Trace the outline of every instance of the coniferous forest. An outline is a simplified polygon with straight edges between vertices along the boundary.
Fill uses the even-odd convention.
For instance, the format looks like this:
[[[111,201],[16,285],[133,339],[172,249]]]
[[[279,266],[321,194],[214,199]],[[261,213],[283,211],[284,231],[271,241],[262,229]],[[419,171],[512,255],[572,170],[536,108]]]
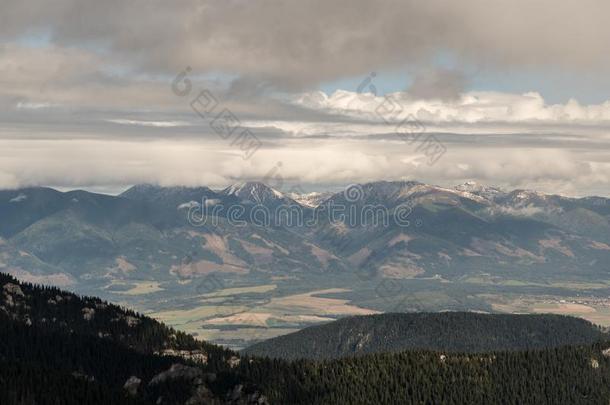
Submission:
[[[348,356],[402,351],[406,349],[420,349],[449,352],[484,352],[502,350],[524,350],[594,343],[605,336],[600,328],[584,319],[550,314],[516,315],[500,314],[493,315],[467,312],[423,313],[388,313],[373,315],[349,317],[321,325],[309,327],[293,333],[266,340],[248,347],[245,352],[254,356],[289,359],[304,358],[318,360],[337,358]]]
[[[58,289],[21,283],[7,275],[0,275],[0,404],[311,404],[607,404],[610,398],[610,342],[590,325],[565,318],[565,327],[581,326],[582,330],[571,330],[587,342],[567,345],[550,335],[546,344],[534,349],[479,351],[442,350],[440,346],[434,351],[413,348],[401,351],[372,353],[324,360],[289,360],[242,356],[227,349],[197,341],[154,320],[95,298],[81,297]],[[523,318],[503,316],[502,323],[512,322],[517,330]],[[552,318],[553,327],[558,329],[563,318]],[[473,343],[477,341],[477,329],[471,329]],[[455,316],[446,324],[455,328]],[[442,313],[433,320],[442,323]],[[471,322],[466,314],[462,314],[465,323]],[[540,316],[543,325],[550,320]]]

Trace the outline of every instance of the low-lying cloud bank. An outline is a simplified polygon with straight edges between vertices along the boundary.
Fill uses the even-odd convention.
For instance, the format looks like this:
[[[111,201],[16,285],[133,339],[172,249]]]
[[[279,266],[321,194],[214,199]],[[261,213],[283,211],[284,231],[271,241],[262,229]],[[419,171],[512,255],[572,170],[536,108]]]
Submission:
[[[329,95],[320,91],[307,93],[296,96],[290,101],[296,105],[333,114],[343,115],[355,118],[376,120],[385,119],[397,123],[406,116],[411,115],[422,121],[434,123],[515,123],[584,124],[588,125],[599,124],[610,125],[610,101],[592,105],[583,105],[573,99],[564,104],[548,105],[539,93],[533,92],[518,94],[474,91],[461,94],[455,99],[419,99],[406,92],[401,92],[380,96],[369,93],[360,93],[340,90]]]
[[[264,181],[287,192],[292,185],[297,184],[304,190],[318,190],[374,180],[414,179],[447,187],[470,179],[507,188],[525,188],[570,195],[609,195],[610,165],[608,151],[570,150],[548,147],[528,147],[514,143],[510,146],[478,145],[467,142],[452,142],[450,138],[459,136],[450,134],[440,137],[448,151],[432,165],[424,153],[399,139],[378,141],[363,139],[324,138],[311,142],[309,138],[286,138],[276,144],[265,144],[249,159],[245,160],[239,150],[224,141],[202,141],[187,139],[145,141],[123,140],[8,140],[0,139],[0,188],[13,188],[31,185],[50,185],[68,188],[93,187],[118,191],[132,184],[145,182],[165,185],[214,186],[219,188],[238,181],[249,180]]]

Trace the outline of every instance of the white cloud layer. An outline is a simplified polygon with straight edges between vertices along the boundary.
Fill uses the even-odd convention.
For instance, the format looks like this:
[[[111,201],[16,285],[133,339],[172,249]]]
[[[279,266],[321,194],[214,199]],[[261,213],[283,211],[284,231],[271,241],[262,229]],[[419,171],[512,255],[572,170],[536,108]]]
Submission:
[[[333,114],[338,114],[356,118],[364,118],[375,121],[386,120],[397,123],[411,115],[422,121],[437,123],[483,123],[488,122],[525,123],[610,124],[610,101],[594,105],[582,105],[573,99],[564,104],[548,105],[540,94],[533,92],[518,94],[474,91],[461,94],[455,99],[446,100],[440,99],[420,99],[412,97],[407,91],[380,96],[369,93],[362,93],[340,90],[328,95],[320,90],[295,96],[292,102],[300,106]]]
[[[485,0],[441,1],[389,0],[287,1],[121,0],[35,0],[0,3],[0,188],[39,185],[116,189],[140,182],[221,186],[240,180],[264,179],[281,162],[277,177],[310,189],[381,179],[415,179],[447,186],[470,179],[501,186],[535,188],[556,193],[610,195],[610,101],[587,106],[573,99],[563,104],[548,104],[536,90],[522,94],[494,91],[467,91],[465,72],[559,72],[603,83],[610,71],[610,3],[603,0],[528,1],[492,2]],[[236,146],[218,137],[190,108],[189,102],[203,86],[212,90],[215,97],[262,140],[262,147],[246,161]],[[414,78],[410,89],[390,95],[400,113],[377,114],[384,97],[341,90],[329,95],[317,90],[321,83],[383,71],[399,71]],[[447,152],[431,166],[425,153],[395,136],[396,124],[408,115],[416,118],[426,134],[435,134]],[[169,89],[172,78],[187,65],[191,67],[193,94],[180,99]],[[438,60],[444,55],[456,68],[439,68]]]
[[[508,188],[528,188],[571,195],[609,195],[610,167],[607,149],[593,153],[579,148],[528,147],[513,142],[509,145],[479,144],[462,139],[460,135],[445,135],[441,137],[448,150],[434,165],[429,165],[425,154],[399,139],[375,140],[331,137],[312,141],[308,138],[287,137],[277,143],[267,143],[248,160],[244,160],[239,150],[222,140],[186,139],[146,141],[94,140],[31,140],[0,139],[0,188],[11,188],[32,185],[51,185],[65,188],[88,187],[120,189],[136,183],[147,182],[165,185],[205,185],[219,188],[240,180],[264,180],[284,190],[292,184],[300,184],[303,189],[312,190],[358,182],[399,179],[413,179],[448,186],[471,179]]]

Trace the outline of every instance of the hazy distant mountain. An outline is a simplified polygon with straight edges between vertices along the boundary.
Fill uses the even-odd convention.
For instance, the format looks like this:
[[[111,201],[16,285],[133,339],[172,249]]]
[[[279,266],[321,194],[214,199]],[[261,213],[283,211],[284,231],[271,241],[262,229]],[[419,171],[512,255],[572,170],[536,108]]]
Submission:
[[[221,194],[212,190],[207,187],[163,187],[147,184],[135,185],[124,192],[119,196],[127,199],[157,204],[174,209],[183,204],[191,202],[200,203],[204,200],[211,199],[217,199],[221,198]]]
[[[248,347],[244,352],[250,355],[275,358],[296,359],[300,358],[315,359],[327,359],[381,352],[392,352],[415,349],[448,352],[477,352],[507,350],[521,350],[538,349],[571,345],[590,344],[607,337],[599,328],[582,319],[553,315],[495,315],[459,312],[446,312],[444,313],[392,313],[344,318],[327,324],[305,328],[297,332],[267,340]]]

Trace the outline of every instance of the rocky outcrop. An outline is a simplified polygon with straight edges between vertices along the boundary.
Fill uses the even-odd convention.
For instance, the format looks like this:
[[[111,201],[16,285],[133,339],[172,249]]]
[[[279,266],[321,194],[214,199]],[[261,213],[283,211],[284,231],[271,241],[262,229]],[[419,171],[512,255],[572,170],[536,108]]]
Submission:
[[[19,301],[25,297],[23,292],[19,285],[11,283],[8,283],[3,286],[2,292],[3,290],[3,300],[5,305],[10,308],[16,306]]]
[[[227,362],[230,367],[233,368],[237,367],[240,363],[241,359],[237,356],[231,356],[228,360]]]
[[[79,371],[74,371],[76,372],[72,372],[72,376],[78,379],[84,380],[88,382],[93,382],[96,380],[95,377],[81,372]]]
[[[163,356],[168,356],[179,357],[199,363],[203,364],[207,364],[208,357],[206,353],[200,350],[184,350],[167,349],[154,353]]]
[[[169,370],[165,371],[154,376],[149,383],[149,385],[155,385],[167,381],[167,380],[182,379],[192,380],[196,378],[200,377],[204,374],[201,369],[194,367],[187,366],[179,363],[176,363],[171,366]]]
[[[3,286],[4,293],[7,294],[20,297],[24,297],[24,294],[19,285],[11,283],[8,283]]]
[[[86,307],[82,309],[83,317],[83,319],[87,321],[91,321],[95,315],[95,309]]]
[[[192,385],[191,395],[184,405],[189,405],[222,404],[243,405],[269,405],[266,397],[252,387],[246,387],[242,384],[238,384],[229,389],[223,397],[219,397],[212,392],[209,385],[216,381],[217,376],[213,373],[204,373],[202,369],[195,367],[187,366],[183,364],[175,363],[167,370],[154,376],[148,384],[149,387],[153,388],[158,385],[169,381],[180,380],[184,380],[189,381]]]
[[[138,393],[142,380],[139,378],[135,376],[131,376],[125,383],[123,387],[124,390],[131,396],[136,396]]]

